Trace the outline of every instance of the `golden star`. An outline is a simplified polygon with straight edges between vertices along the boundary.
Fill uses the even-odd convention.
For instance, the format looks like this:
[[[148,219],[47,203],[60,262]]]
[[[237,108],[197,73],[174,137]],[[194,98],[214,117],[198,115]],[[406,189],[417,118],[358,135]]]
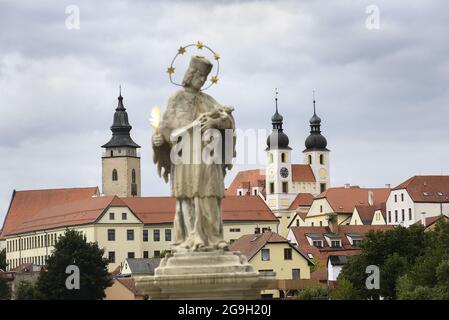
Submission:
[[[204,44],[202,42],[198,41],[196,45],[198,49],[202,49],[204,46]]]
[[[220,59],[220,55],[218,53],[214,53],[214,58],[215,60],[219,60]]]
[[[185,47],[183,47],[181,46],[178,50],[178,54],[182,54],[181,55],[185,53],[186,51]]]
[[[171,67],[167,68],[167,73],[171,75],[172,74],[175,72],[175,68],[174,67]]]
[[[218,77],[216,76],[212,76],[210,81],[214,84],[216,84],[218,81]]]

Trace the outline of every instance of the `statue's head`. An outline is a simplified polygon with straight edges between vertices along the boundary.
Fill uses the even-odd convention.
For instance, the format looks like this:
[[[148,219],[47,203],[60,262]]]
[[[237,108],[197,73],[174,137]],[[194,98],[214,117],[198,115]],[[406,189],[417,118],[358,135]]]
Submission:
[[[184,76],[182,83],[183,87],[188,87],[193,89],[199,91],[206,81],[207,77],[211,70],[213,66],[211,62],[207,59],[203,57],[199,56],[192,56],[190,62],[189,66]]]

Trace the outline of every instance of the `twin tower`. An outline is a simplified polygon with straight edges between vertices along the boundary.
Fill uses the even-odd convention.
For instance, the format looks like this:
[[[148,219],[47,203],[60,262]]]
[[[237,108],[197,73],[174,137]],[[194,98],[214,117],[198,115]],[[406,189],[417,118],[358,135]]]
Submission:
[[[330,186],[329,169],[329,152],[326,139],[320,132],[321,120],[316,114],[314,99],[314,114],[310,120],[311,132],[305,141],[304,164],[296,165],[291,163],[291,150],[288,137],[283,131],[283,117],[278,113],[277,96],[276,98],[276,111],[272,118],[273,131],[268,138],[267,145],[268,163],[266,169],[266,201],[272,209],[281,209],[288,206],[299,193],[309,193],[316,195],[325,191]],[[141,147],[133,141],[130,135],[132,127],[129,123],[127,113],[123,103],[123,98],[120,93],[111,128],[112,138],[101,147],[106,149],[102,156],[102,191],[104,195],[116,195],[120,197],[141,197],[141,166],[140,155],[137,150]]]

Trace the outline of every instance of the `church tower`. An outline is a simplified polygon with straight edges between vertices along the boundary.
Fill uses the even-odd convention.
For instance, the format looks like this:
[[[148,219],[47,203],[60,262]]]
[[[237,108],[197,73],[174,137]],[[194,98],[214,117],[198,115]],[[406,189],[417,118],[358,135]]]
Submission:
[[[321,193],[325,191],[330,186],[329,165],[329,154],[330,150],[327,149],[327,140],[321,133],[321,120],[316,113],[316,102],[314,97],[313,102],[314,113],[310,121],[310,125],[311,129],[310,134],[305,141],[305,145],[306,149],[303,151],[304,157],[304,163],[310,165],[315,176],[317,185],[317,189]]]
[[[266,200],[267,204],[278,217],[281,211],[288,209],[296,194],[291,194],[292,186],[291,148],[289,146],[289,138],[283,131],[283,117],[278,111],[278,104],[277,91],[276,93],[275,103],[276,105],[276,110],[271,119],[272,121],[272,131],[267,140],[267,146],[266,150],[267,154],[266,181]]]
[[[111,127],[112,137],[107,143],[101,147],[106,149],[102,157],[102,186],[103,194],[108,196],[112,195],[116,195],[120,197],[132,197],[141,195],[141,175],[140,156],[137,152],[137,148],[141,148],[131,139],[130,132],[132,128],[128,121],[128,115],[123,104],[123,99],[120,89],[120,94],[118,98],[118,104],[114,114],[113,123]]]

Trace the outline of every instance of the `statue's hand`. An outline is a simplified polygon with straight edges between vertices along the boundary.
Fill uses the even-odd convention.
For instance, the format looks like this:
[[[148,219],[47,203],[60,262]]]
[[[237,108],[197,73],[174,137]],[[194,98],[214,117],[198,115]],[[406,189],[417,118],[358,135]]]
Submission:
[[[162,134],[158,133],[155,133],[152,137],[152,142],[153,146],[158,147],[162,146],[164,142],[164,138],[163,138]]]
[[[203,118],[201,122],[201,132],[205,132],[206,130],[214,128],[218,128],[219,126],[219,119],[205,118]]]

